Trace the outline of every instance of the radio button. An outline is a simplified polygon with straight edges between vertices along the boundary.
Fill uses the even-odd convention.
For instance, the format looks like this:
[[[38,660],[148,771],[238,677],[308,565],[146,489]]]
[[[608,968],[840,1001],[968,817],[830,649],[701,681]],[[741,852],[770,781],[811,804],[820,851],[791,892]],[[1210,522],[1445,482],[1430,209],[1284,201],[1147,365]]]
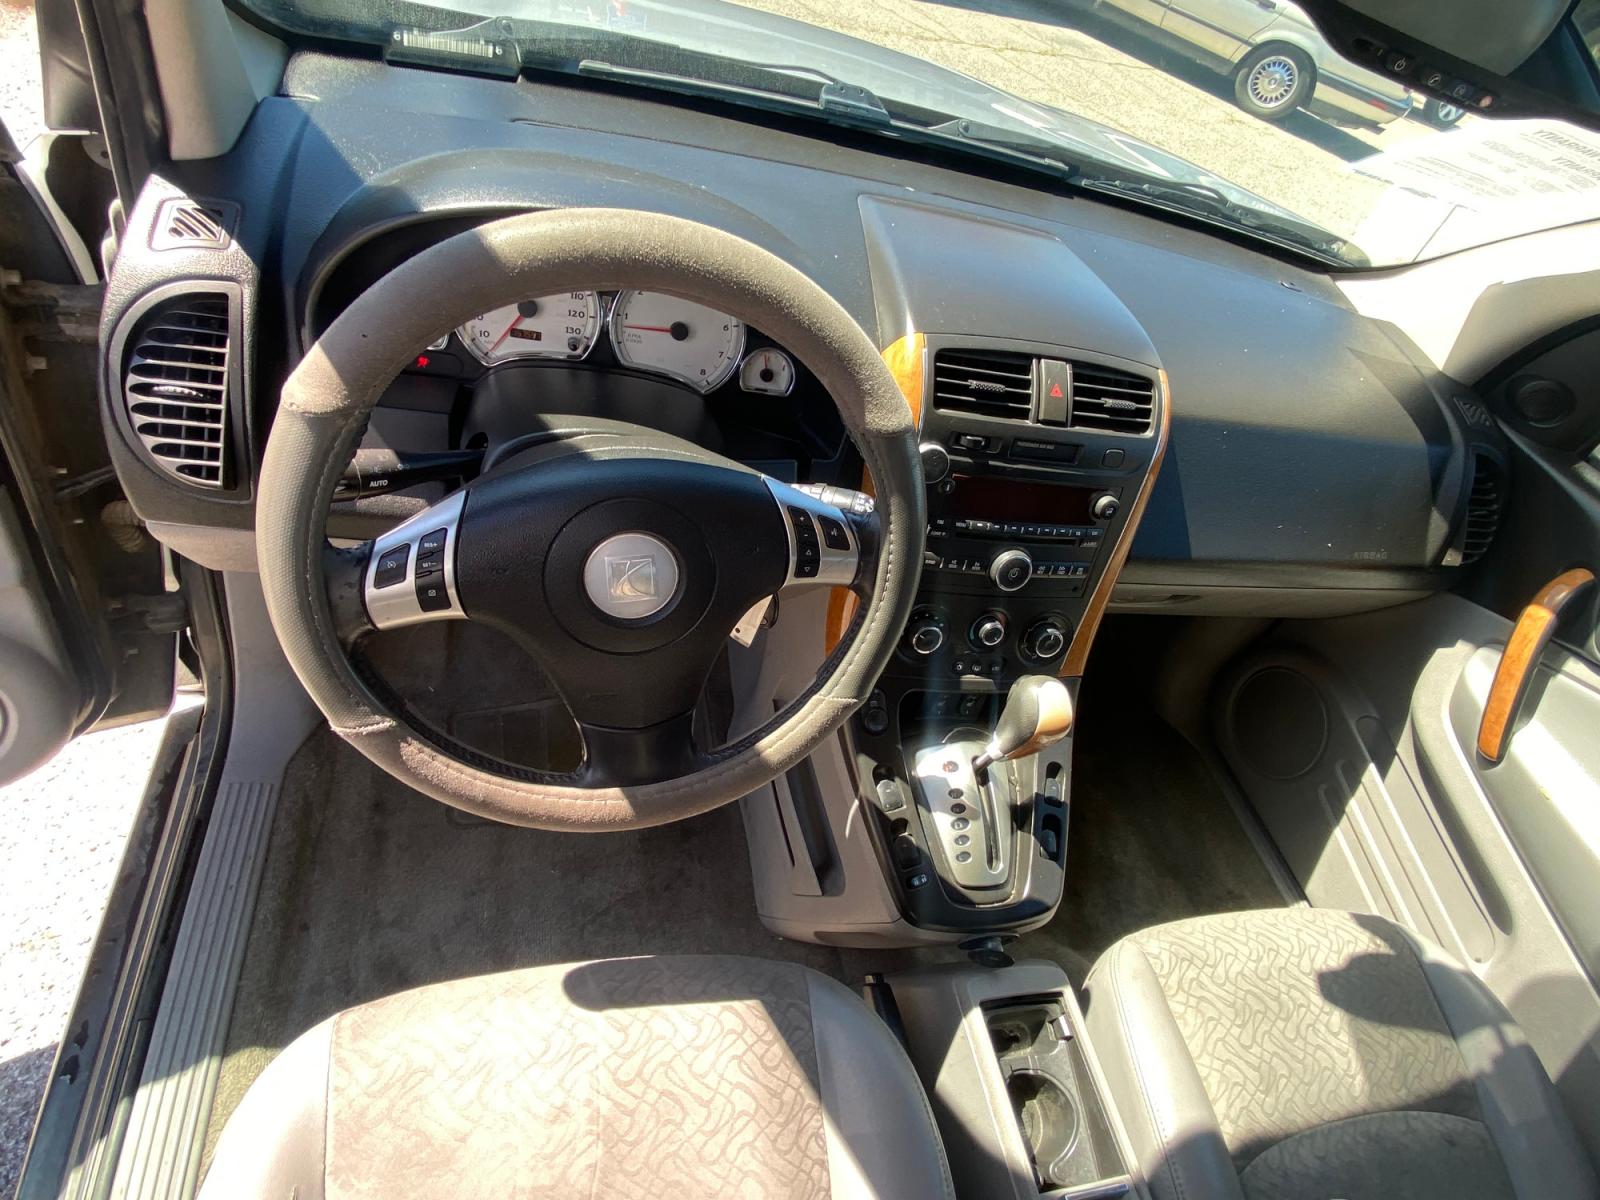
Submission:
[[[1015,592],[1025,586],[1033,574],[1033,563],[1027,552],[1019,548],[1014,548],[1003,551],[995,557],[989,569],[989,574],[996,587],[1005,592]]]

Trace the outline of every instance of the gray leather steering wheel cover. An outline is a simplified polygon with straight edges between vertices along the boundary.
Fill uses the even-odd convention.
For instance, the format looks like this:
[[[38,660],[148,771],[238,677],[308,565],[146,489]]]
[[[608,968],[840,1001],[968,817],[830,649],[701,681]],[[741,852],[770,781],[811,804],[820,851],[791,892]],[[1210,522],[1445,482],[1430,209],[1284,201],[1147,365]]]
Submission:
[[[925,512],[914,416],[873,343],[843,308],[801,272],[755,244],[694,222],[639,210],[571,209],[523,214],[495,221],[441,242],[399,266],[354,301],[313,345],[286,383],[263,460],[256,516],[258,556],[268,610],[288,661],[335,731],[396,778],[441,801],[496,821],[562,831],[639,828],[689,817],[740,798],[804,759],[864,701],[890,655],[911,611],[922,558]],[[666,292],[734,313],[785,345],[811,369],[835,402],[876,483],[881,530],[875,577],[864,588],[860,614],[810,690],[755,733],[714,753],[706,767],[682,778],[623,788],[581,788],[559,774],[515,779],[457,760],[390,712],[351,666],[335,631],[324,579],[325,521],[333,489],[380,396],[421,345],[484,311],[535,296],[577,289],[627,287]]]

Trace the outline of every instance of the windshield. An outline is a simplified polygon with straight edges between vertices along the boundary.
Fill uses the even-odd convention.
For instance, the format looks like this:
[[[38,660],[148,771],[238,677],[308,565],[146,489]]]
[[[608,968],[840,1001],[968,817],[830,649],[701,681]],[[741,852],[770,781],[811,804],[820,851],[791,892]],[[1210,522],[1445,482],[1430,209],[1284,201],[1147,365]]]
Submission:
[[[1396,265],[1600,215],[1600,136],[1556,120],[1489,121],[1462,105],[1440,104],[1336,54],[1297,6],[1276,0],[460,0],[451,8],[391,0],[248,0],[281,27],[381,44],[391,59],[510,77],[520,70],[561,70],[620,83],[808,115],[826,123],[941,147],[1038,172],[1058,185],[1107,193],[1228,228],[1339,266]]]

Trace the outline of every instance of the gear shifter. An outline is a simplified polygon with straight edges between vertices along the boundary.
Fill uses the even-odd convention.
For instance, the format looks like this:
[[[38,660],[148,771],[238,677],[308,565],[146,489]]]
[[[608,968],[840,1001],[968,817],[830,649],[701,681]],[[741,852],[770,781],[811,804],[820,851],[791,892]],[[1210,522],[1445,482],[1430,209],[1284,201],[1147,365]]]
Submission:
[[[1070,692],[1057,678],[1027,675],[1012,685],[1002,714],[988,742],[954,738],[922,747],[915,756],[913,769],[918,803],[929,831],[944,851],[943,875],[958,886],[969,889],[1001,888],[1010,883],[1017,785],[1014,771],[988,771],[990,765],[1023,758],[1054,744],[1070,732],[1073,717]]]
[[[973,760],[973,768],[981,776],[991,764],[1027,757],[1059,741],[1071,731],[1074,717],[1071,695],[1060,679],[1052,676],[1032,675],[1019,678],[1010,688],[1006,703],[987,746]]]

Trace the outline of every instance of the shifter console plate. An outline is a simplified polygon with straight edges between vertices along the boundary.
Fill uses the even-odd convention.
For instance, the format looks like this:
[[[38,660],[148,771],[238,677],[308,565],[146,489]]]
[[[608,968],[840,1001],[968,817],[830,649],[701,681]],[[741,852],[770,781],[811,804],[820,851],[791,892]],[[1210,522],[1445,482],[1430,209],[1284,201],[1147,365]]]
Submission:
[[[914,766],[918,804],[927,830],[943,851],[945,876],[963,889],[1001,888],[1009,881],[1013,833],[1008,768],[1002,764],[988,771],[988,784],[980,787],[972,761],[984,748],[983,741],[965,740],[927,746],[915,755]]]

